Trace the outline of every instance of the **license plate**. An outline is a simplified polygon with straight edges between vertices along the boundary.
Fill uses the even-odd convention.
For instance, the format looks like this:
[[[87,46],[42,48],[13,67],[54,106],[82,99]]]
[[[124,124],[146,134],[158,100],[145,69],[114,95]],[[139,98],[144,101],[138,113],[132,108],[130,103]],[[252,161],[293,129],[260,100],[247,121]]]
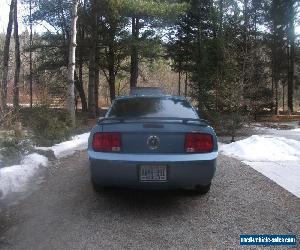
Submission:
[[[156,165],[143,165],[141,166],[140,167],[140,181],[143,182],[149,182],[153,181],[154,182],[167,181],[167,168],[166,166]]]

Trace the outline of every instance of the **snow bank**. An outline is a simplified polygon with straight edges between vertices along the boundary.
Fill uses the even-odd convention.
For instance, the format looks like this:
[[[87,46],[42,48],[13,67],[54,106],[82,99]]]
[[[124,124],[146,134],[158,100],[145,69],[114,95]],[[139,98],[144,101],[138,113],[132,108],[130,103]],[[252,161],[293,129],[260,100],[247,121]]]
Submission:
[[[46,167],[48,163],[48,158],[37,153],[33,153],[24,157],[24,158],[19,165],[9,166],[11,167],[0,168],[0,199],[2,199],[10,193],[15,192],[23,192],[26,188],[27,185],[40,167]],[[74,154],[77,150],[83,150],[87,148],[88,142],[89,133],[86,133],[75,136],[73,136],[70,141],[66,141],[55,145],[51,147],[37,147],[37,149],[44,150],[52,150],[56,158],[59,158]]]
[[[29,155],[25,156],[20,165],[16,165],[8,167],[2,168],[0,170],[0,199],[4,198],[8,194],[12,192],[20,192],[24,191],[31,177],[33,177],[37,170],[41,167],[46,167],[48,163],[48,159],[44,156],[34,153]]]
[[[90,133],[86,133],[75,136],[73,136],[70,141],[66,141],[55,145],[51,147],[53,151],[56,158],[60,158],[68,156],[73,154],[77,151],[87,149],[88,142],[88,138]]]
[[[293,129],[290,131],[299,132],[300,132],[300,128],[295,128],[297,129]]]
[[[237,158],[241,160],[252,161],[296,161],[300,159],[300,142],[292,139],[287,139],[283,137],[264,136],[254,135],[246,139],[242,140],[229,144],[223,144],[220,148],[220,152],[226,155],[231,156]]]
[[[77,151],[87,149],[88,143],[88,138],[90,133],[85,133],[83,134],[77,135],[72,137],[71,140],[60,143],[55,145],[51,147],[35,147],[38,148],[36,149],[48,151],[46,150],[51,150],[53,151],[56,158],[62,158],[73,154]]]
[[[280,137],[265,135],[254,135],[246,139],[229,144],[220,144],[220,153],[239,159],[259,172],[263,174],[299,198],[300,198],[300,141]]]

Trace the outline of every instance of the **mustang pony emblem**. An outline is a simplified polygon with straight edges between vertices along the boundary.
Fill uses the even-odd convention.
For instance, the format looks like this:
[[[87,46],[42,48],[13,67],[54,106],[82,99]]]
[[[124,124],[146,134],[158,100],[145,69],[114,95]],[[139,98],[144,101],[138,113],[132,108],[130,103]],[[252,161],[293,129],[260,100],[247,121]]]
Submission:
[[[155,150],[155,149],[159,148],[160,142],[160,140],[158,136],[152,135],[150,136],[149,136],[147,140],[147,144],[151,150]]]

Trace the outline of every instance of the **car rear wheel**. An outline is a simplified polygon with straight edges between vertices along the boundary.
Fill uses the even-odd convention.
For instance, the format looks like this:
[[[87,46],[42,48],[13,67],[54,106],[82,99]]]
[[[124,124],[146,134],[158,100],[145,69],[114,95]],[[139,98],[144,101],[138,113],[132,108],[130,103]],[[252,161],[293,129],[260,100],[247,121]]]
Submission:
[[[211,183],[210,183],[206,185],[199,185],[195,186],[195,192],[198,194],[203,195],[209,192],[211,185]]]
[[[95,192],[99,193],[103,191],[105,189],[97,183],[95,181],[91,176],[91,180],[92,186]]]

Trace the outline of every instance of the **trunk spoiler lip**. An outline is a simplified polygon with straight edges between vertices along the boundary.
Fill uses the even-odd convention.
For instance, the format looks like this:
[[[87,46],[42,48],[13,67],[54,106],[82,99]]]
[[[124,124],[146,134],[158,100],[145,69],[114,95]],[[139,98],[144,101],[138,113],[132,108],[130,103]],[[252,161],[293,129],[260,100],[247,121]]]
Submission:
[[[99,119],[97,123],[98,124],[106,124],[123,123],[126,121],[132,121],[149,120],[145,122],[158,123],[169,121],[168,123],[180,123],[187,124],[190,122],[199,122],[200,124],[201,125],[206,126],[210,126],[209,122],[207,120],[198,118],[188,118],[170,117],[104,117]],[[192,124],[194,123],[189,123]]]

